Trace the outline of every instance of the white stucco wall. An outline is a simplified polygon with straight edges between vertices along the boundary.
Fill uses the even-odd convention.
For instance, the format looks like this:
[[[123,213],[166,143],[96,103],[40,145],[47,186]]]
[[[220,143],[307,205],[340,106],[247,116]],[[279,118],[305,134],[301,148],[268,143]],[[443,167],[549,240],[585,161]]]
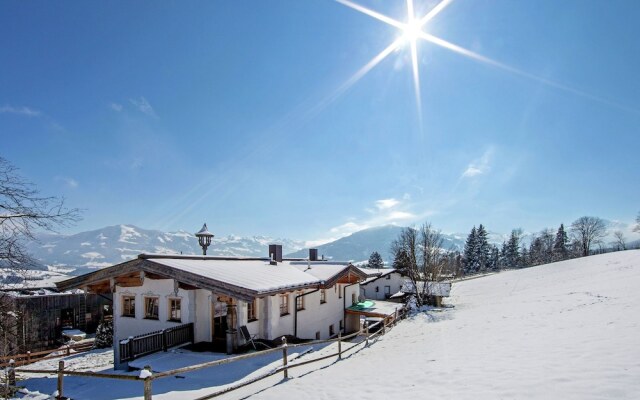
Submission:
[[[115,343],[130,336],[134,336],[191,322],[195,322],[196,318],[196,292],[179,289],[176,296],[174,289],[174,283],[173,279],[154,280],[146,278],[142,287],[116,287],[113,303],[114,307]],[[146,296],[157,297],[159,301],[158,320],[144,319],[144,300]],[[181,322],[169,321],[169,298],[181,298]],[[135,317],[122,316],[122,296],[135,296]]]
[[[194,338],[195,342],[207,342],[211,341],[211,300],[212,296],[210,290],[197,289],[195,292],[195,303],[194,301],[195,313]]]
[[[394,272],[366,284],[360,285],[361,289],[360,293],[367,299],[378,300],[385,300],[385,286],[390,286],[390,294],[392,295],[400,291],[406,279],[396,272]],[[376,293],[376,286],[378,290]],[[386,279],[388,275],[389,279]]]
[[[116,287],[114,299],[115,342],[134,336],[192,322],[194,326],[196,342],[211,342],[211,318],[212,302],[217,296],[206,289],[188,290],[179,289],[176,296],[174,292],[174,283],[173,279],[159,280],[145,279],[142,287]],[[340,320],[343,320],[343,327],[350,329],[348,322],[344,320],[344,306],[350,307],[353,293],[357,299],[360,290],[358,284],[346,287],[345,302],[340,295],[346,285],[338,284],[326,290],[326,303],[320,304],[320,290],[304,297],[304,310],[297,311],[297,337],[311,339],[316,339],[316,332],[320,332],[320,339],[330,338],[329,326],[333,324],[335,335],[340,331]],[[251,334],[256,334],[258,338],[271,339],[294,334],[295,308],[295,296],[301,292],[289,292],[289,315],[280,316],[280,295],[257,298],[256,305],[257,320],[249,322],[247,318],[248,311],[247,302],[238,300],[237,305],[238,326],[246,325]],[[144,319],[144,300],[146,296],[157,297],[159,301],[159,320]],[[136,304],[136,318],[122,316],[122,298],[124,296],[135,296]],[[169,321],[169,298],[181,298],[181,322]],[[244,341],[239,333],[237,342],[242,345]],[[315,289],[307,289],[305,293],[311,292]]]

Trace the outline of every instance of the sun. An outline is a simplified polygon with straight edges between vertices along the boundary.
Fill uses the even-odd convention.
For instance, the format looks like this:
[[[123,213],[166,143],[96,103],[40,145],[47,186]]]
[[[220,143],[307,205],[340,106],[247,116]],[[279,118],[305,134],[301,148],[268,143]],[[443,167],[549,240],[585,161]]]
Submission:
[[[420,38],[423,34],[422,27],[419,20],[413,19],[415,18],[411,18],[404,27],[402,31],[402,37],[405,41],[410,43],[414,42]]]

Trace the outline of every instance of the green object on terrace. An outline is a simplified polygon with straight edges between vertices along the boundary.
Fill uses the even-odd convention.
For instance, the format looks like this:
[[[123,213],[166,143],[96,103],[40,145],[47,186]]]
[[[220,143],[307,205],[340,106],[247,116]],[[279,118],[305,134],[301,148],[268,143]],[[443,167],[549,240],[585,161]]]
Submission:
[[[355,305],[354,305],[350,308],[358,309],[372,308],[375,304],[375,302],[370,300],[365,300],[364,302],[360,302]]]

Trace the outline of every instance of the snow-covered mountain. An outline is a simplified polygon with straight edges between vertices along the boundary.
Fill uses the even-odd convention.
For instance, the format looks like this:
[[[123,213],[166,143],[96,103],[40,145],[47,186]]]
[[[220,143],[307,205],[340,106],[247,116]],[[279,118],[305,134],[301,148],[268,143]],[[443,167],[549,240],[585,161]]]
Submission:
[[[182,254],[201,254],[201,249],[193,233],[182,231],[168,233],[156,230],[148,230],[129,225],[115,225],[96,230],[69,235],[42,234],[37,237],[39,241],[29,244],[28,249],[35,258],[53,270],[75,274],[81,274],[129,260],[141,253]],[[223,256],[268,257],[268,244],[274,243],[283,244],[283,252],[293,252],[303,247],[304,243],[294,240],[261,236],[243,237],[230,235],[225,237],[214,237],[211,245],[208,250],[208,255]]]
[[[373,251],[380,253],[384,261],[390,263],[393,259],[390,249],[393,241],[398,238],[399,234],[403,227],[391,225],[386,225],[362,230],[332,242],[323,245],[317,246],[319,256],[323,255],[327,258],[345,261],[349,260],[357,262],[368,260]],[[443,234],[443,249],[462,250],[467,236],[460,234]],[[291,257],[306,257],[308,253],[308,249],[303,249],[287,255]]]

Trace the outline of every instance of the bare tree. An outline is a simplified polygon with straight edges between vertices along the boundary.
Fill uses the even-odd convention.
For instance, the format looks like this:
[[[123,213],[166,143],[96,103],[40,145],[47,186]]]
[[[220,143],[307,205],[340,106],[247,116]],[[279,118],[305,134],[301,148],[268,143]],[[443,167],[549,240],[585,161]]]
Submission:
[[[429,223],[425,223],[419,229],[406,228],[401,231],[398,238],[392,244],[392,251],[395,256],[394,266],[401,269],[410,281],[416,297],[417,306],[426,305],[431,286],[428,282],[439,281],[443,270],[448,264],[449,259],[448,254],[442,247],[443,239],[441,232],[433,229]]]
[[[597,217],[583,216],[574,221],[571,226],[571,231],[575,239],[579,244],[582,256],[589,256],[592,245],[599,242],[606,234],[606,223],[601,219]]]
[[[639,212],[637,217],[636,218],[636,224],[634,228],[633,229],[634,232],[640,232],[640,212]]]
[[[65,226],[79,220],[79,210],[65,207],[64,199],[53,197],[42,197],[32,183],[25,180],[18,174],[18,170],[6,160],[0,156],[0,289],[11,283],[20,283],[29,269],[35,266],[35,262],[25,249],[27,241],[34,241],[36,231],[55,231],[56,228]],[[0,356],[10,354],[16,347],[12,344],[15,334],[16,321],[20,318],[20,310],[16,310],[13,299],[6,291],[0,290]]]
[[[626,250],[626,240],[624,235],[622,231],[619,230],[614,232],[615,241],[614,244],[617,248],[619,250]]]

